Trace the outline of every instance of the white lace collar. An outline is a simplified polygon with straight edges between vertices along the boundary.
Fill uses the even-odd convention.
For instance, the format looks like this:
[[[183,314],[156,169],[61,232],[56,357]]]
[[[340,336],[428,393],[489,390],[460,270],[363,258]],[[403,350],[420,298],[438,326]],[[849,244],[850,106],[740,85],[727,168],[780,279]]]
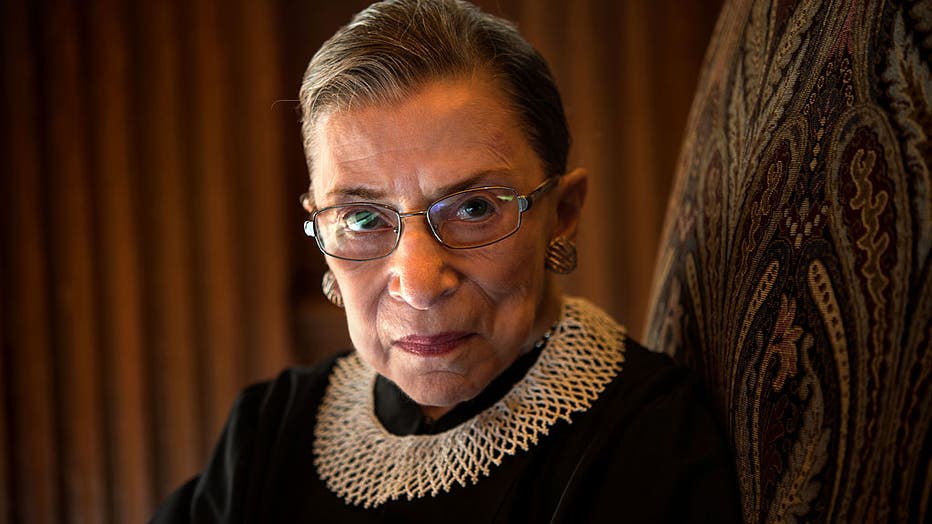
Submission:
[[[318,413],[313,450],[317,472],[329,489],[350,504],[374,507],[403,496],[410,500],[449,491],[454,484],[476,483],[505,457],[531,448],[560,418],[572,424],[572,413],[586,411],[613,378],[620,372],[624,358],[625,330],[600,309],[583,299],[565,297],[560,321],[536,362],[502,399],[472,418],[445,432],[434,435],[393,435],[382,426],[375,415],[373,389],[377,373],[353,353],[336,361]]]

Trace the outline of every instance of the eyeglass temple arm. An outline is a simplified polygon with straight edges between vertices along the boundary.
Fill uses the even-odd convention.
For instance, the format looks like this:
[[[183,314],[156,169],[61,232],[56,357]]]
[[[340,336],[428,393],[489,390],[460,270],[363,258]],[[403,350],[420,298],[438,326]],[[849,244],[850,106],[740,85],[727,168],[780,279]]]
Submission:
[[[549,190],[558,182],[561,175],[557,175],[550,177],[534,190],[526,196],[519,197],[519,209],[522,213],[530,209],[536,199]]]

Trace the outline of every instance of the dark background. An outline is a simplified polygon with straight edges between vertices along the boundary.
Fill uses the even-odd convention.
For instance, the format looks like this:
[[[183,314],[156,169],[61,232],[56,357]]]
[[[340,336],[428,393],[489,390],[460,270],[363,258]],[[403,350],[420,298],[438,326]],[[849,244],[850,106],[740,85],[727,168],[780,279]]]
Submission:
[[[2,145],[0,285],[0,522],[138,522],[146,519],[160,499],[203,466],[238,389],[294,363],[310,363],[347,344],[342,312],[325,302],[318,289],[324,260],[300,229],[304,215],[296,200],[307,184],[294,100],[305,65],[320,43],[368,2],[218,1],[87,2],[6,0],[2,2]],[[551,63],[562,91],[575,140],[570,165],[590,168],[590,192],[579,241],[580,268],[564,281],[567,291],[589,297],[629,326],[633,336],[641,336],[657,241],[698,71],[715,22],[720,0],[480,1],[480,6],[513,20]]]

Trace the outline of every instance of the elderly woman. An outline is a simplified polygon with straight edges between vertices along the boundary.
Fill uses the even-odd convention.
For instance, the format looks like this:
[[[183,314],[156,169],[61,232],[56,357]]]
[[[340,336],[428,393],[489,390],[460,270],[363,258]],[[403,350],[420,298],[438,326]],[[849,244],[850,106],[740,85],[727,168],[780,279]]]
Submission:
[[[345,311],[354,349],[310,370],[289,369],[274,381],[248,388],[237,402],[208,468],[168,499],[155,517],[157,522],[601,522],[737,521],[737,499],[730,457],[691,375],[626,338],[622,327],[590,303],[558,294],[552,274],[572,272],[576,262],[574,239],[586,190],[586,171],[566,169],[569,135],[560,98],[546,63],[510,24],[457,0],[396,0],[372,5],[324,44],[309,64],[300,94],[311,190],[301,200],[310,214],[304,229],[327,258],[324,293]]]

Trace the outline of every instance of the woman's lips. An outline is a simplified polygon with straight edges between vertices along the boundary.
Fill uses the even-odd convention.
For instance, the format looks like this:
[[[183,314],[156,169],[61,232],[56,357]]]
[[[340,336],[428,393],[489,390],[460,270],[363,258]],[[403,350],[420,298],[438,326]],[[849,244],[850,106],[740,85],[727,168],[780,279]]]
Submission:
[[[439,356],[450,352],[454,350],[469,339],[473,333],[461,332],[450,332],[427,336],[423,335],[409,335],[396,340],[395,345],[407,352],[420,356]]]

